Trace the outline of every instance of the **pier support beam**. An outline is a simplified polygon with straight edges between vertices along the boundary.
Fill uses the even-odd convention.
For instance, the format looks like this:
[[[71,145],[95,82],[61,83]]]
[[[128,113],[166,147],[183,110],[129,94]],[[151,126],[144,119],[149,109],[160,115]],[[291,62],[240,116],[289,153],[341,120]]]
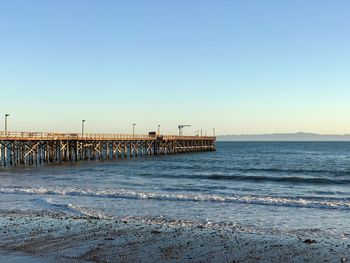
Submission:
[[[215,137],[201,137],[197,136],[193,137],[179,136],[146,136],[142,138],[129,137],[124,135],[114,135],[109,138],[104,138],[107,136],[89,135],[84,135],[84,139],[74,134],[49,134],[23,133],[16,133],[9,137],[0,131],[0,166],[6,166],[11,165],[16,166],[22,164],[40,165],[44,163],[55,163],[86,160],[120,158],[159,155],[170,155],[189,152],[215,151]]]

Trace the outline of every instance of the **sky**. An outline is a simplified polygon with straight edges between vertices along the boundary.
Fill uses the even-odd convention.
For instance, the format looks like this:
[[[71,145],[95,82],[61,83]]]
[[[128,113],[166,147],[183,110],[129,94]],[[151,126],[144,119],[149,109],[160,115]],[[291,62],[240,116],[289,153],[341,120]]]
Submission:
[[[294,132],[312,132],[326,134],[342,134],[350,132],[350,2],[346,0],[329,1],[315,0],[241,0],[178,0],[174,1],[154,0],[141,1],[133,0],[118,1],[114,0],[62,0],[58,1],[36,0],[0,0],[0,114],[9,113],[8,124],[9,130],[20,131],[80,132],[82,119],[86,120],[85,131],[92,133],[130,133],[134,122],[137,134],[155,130],[160,123],[162,133],[175,134],[180,123],[193,125],[185,130],[185,134],[193,134],[195,130],[204,129],[210,135],[214,127],[217,134],[248,134]],[[0,131],[4,128],[4,121],[0,121]]]

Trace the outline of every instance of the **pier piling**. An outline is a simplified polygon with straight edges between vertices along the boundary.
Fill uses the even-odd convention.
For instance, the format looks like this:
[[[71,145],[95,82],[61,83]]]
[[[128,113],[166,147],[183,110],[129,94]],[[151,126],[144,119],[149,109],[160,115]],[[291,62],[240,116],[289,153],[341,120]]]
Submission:
[[[16,166],[22,164],[40,165],[46,163],[77,162],[75,161],[106,159],[117,158],[134,158],[142,156],[163,155],[169,155],[181,153],[212,151],[216,151],[216,137],[208,136],[178,136],[156,135],[114,134],[59,133],[23,132],[0,132],[0,166],[7,166],[11,165]]]

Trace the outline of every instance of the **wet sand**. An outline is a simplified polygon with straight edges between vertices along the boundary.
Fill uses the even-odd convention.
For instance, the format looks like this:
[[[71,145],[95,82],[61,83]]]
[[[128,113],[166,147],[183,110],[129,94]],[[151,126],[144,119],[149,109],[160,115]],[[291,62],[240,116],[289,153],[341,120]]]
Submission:
[[[123,220],[101,219],[83,216],[70,216],[62,214],[11,212],[1,212],[0,217],[0,259],[5,262],[23,262],[25,258],[30,262],[57,262],[350,262],[350,241],[337,239],[319,239],[297,236],[252,234],[242,233],[230,228],[209,227],[201,224],[189,224],[178,222],[160,223],[134,219]]]

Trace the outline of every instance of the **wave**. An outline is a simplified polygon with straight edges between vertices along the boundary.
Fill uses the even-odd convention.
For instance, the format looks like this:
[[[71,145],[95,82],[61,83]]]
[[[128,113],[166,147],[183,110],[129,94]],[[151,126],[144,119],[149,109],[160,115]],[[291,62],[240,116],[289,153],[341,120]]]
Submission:
[[[232,169],[236,171],[247,172],[268,172],[277,173],[298,174],[328,174],[326,175],[331,174],[337,176],[348,176],[350,175],[350,171],[338,171],[334,170],[316,169],[292,169],[272,168],[234,168]]]
[[[43,198],[39,200],[43,202],[47,205],[60,208],[63,210],[73,211],[73,212],[78,214],[79,215],[88,216],[94,218],[107,219],[111,219],[112,217],[106,213],[89,208],[76,205],[69,203],[60,202],[56,200],[54,200],[50,198]]]
[[[221,174],[211,174],[207,175],[199,174],[198,175],[192,174],[179,174],[175,175],[171,174],[163,174],[159,175],[149,174],[144,173],[139,176],[148,177],[152,177],[179,179],[179,178],[184,179],[195,179],[218,180],[236,181],[265,182],[293,183],[307,184],[330,185],[343,185],[350,184],[350,179],[338,178],[334,179],[322,177],[310,177],[288,176],[275,176],[253,175],[243,175],[227,174],[229,175]]]
[[[218,180],[225,180],[248,181],[261,181],[266,182],[264,181],[277,182],[299,183],[312,184],[324,184],[328,185],[333,184],[350,184],[350,180],[348,179],[338,179],[336,180],[327,178],[317,177],[308,177],[286,176],[258,176],[248,175],[250,176],[244,175],[220,175],[216,174],[214,175],[210,175],[206,176],[207,179]]]
[[[350,170],[346,169],[342,170],[338,169],[339,170],[327,169],[318,169],[310,167],[306,168],[290,168],[284,167],[286,168],[278,167],[257,167],[227,166],[227,162],[223,162],[219,165],[215,163],[210,165],[210,170],[219,170],[227,173],[232,172],[258,172],[289,174],[301,174],[308,175],[315,174],[320,175],[345,176],[345,177],[350,176]],[[192,165],[185,168],[187,169],[196,171],[203,167],[203,163],[199,165]],[[175,165],[172,169],[177,170],[182,166]]]
[[[36,188],[30,187],[13,187],[5,188],[0,188],[0,193],[5,194],[22,194],[45,195],[57,195],[76,196],[99,197],[110,198],[133,199],[163,200],[166,201],[183,201],[206,202],[220,202],[237,203],[261,205],[299,207],[310,208],[331,209],[350,210],[350,199],[323,199],[308,197],[294,197],[272,196],[248,195],[229,195],[207,194],[184,194],[148,192],[140,192],[122,189],[106,189],[102,190],[90,189],[82,189],[70,187],[40,187]]]

